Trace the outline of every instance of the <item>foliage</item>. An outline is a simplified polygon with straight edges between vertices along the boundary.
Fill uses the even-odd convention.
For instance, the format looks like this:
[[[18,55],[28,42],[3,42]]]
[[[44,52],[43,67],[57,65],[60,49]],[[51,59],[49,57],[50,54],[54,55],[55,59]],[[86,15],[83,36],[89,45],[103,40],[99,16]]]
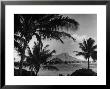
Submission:
[[[36,68],[40,68],[40,65],[46,63],[49,57],[50,57],[57,51],[53,50],[51,51],[48,49],[46,48],[50,46],[48,45],[47,45],[43,48],[42,46],[42,49],[39,49],[39,44],[37,44],[35,43],[33,50],[33,51],[32,53],[30,49],[27,51],[29,51],[29,55],[26,60],[27,64],[30,68],[32,71],[34,68],[35,71],[39,70]],[[36,71],[36,73],[37,73],[37,72]]]
[[[18,68],[20,66],[20,62],[18,61],[19,62],[14,62],[14,67]],[[23,60],[22,66],[25,67],[27,66],[27,63],[24,61]]]
[[[41,38],[39,37],[42,37],[42,39],[50,38],[54,39],[59,40],[62,42],[63,42],[61,39],[62,36],[66,36],[70,38],[75,39],[71,37],[71,35],[63,31],[59,31],[64,28],[68,29],[69,28],[74,28],[72,29],[73,31],[77,29],[79,24],[78,23],[78,22],[73,19],[68,18],[70,17],[65,17],[61,15],[57,14],[27,14],[29,15],[25,14],[15,14],[14,17],[14,34],[20,34],[20,38],[18,39],[22,40],[24,37],[24,39],[27,43],[31,40],[33,35],[35,35],[38,41],[39,40],[40,42]],[[14,45],[17,47],[19,46]]]
[[[59,74],[59,76],[65,76],[63,74]]]
[[[22,69],[22,76],[35,76],[35,75],[34,71],[28,71],[24,69]],[[19,76],[20,74],[19,70],[20,71],[21,70],[17,69],[14,69],[14,76]]]
[[[14,17],[14,46],[15,48],[18,52],[21,57],[19,68],[21,70],[21,74],[22,74],[22,70],[23,62],[26,57],[25,52],[28,47],[29,49],[28,44],[34,35],[36,36],[37,41],[39,41],[39,46],[37,47],[36,45],[36,49],[37,49],[39,50],[33,53],[37,53],[36,56],[35,55],[28,58],[26,59],[30,59],[30,58],[36,62],[33,64],[37,63],[39,65],[40,65],[39,63],[43,63],[41,62],[45,60],[43,59],[47,57],[51,54],[47,55],[44,54],[46,53],[39,51],[41,50],[43,45],[42,40],[44,39],[48,39],[48,38],[59,40],[62,44],[63,42],[62,37],[68,37],[73,39],[74,40],[75,40],[72,36],[64,31],[63,30],[64,28],[68,30],[71,29],[74,31],[78,28],[79,23],[73,19],[68,18],[70,17],[65,17],[61,15],[57,14],[15,14]],[[35,57],[36,58],[37,58],[37,61],[35,61]],[[31,65],[32,67],[31,68],[34,66],[32,65]],[[53,50],[52,54],[54,52]]]
[[[23,45],[24,46],[29,43],[29,42],[32,38],[33,35],[35,35],[38,41],[41,42],[41,39],[51,38],[53,39],[60,40],[63,44],[63,40],[62,42],[61,37],[68,37],[73,39],[74,40],[75,40],[71,35],[63,31],[60,31],[62,27],[63,28],[67,28],[65,29],[71,28],[75,28],[71,30],[75,30],[77,29],[79,24],[78,23],[78,22],[73,19],[71,19],[68,17],[63,17],[62,15],[56,14],[49,14],[51,15],[45,14],[27,14],[29,15],[25,14],[15,14],[14,17],[14,40],[15,48],[18,48],[18,51],[21,53],[23,49]]]
[[[88,59],[88,70],[89,68],[89,60],[90,56],[95,62],[97,59],[97,50],[96,52],[97,45],[94,45],[95,41],[94,39],[90,38],[88,39],[83,41],[83,43],[79,43],[79,47],[81,48],[82,52],[74,51],[74,52],[78,53],[76,54],[77,56],[81,55],[85,57],[85,59]]]
[[[77,70],[70,75],[71,76],[97,76],[97,72],[96,74],[93,70],[92,72],[92,69],[81,69]]]

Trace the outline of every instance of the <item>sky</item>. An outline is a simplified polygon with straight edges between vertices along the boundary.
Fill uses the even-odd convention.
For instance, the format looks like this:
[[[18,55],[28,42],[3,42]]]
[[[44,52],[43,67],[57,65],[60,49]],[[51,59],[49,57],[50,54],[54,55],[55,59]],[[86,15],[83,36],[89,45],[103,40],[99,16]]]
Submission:
[[[75,19],[78,23],[79,21],[79,26],[78,30],[72,33],[72,36],[76,38],[76,42],[75,42],[71,39],[63,39],[64,43],[63,45],[61,42],[55,40],[51,41],[45,41],[44,44],[50,44],[50,49],[55,49],[56,51],[56,55],[62,53],[69,53],[69,55],[73,56],[79,59],[86,60],[81,56],[74,56],[76,55],[72,52],[75,51],[81,51],[79,48],[78,42],[79,43],[80,41],[81,43],[83,39],[86,38],[92,37],[96,42],[97,45],[97,15],[95,14],[68,14],[70,15],[65,14],[64,16],[70,16],[68,17]]]
[[[76,42],[75,42],[71,39],[67,38],[66,40],[65,38],[63,39],[64,43],[63,45],[60,41],[52,40],[51,41],[47,40],[43,41],[44,46],[45,45],[48,44],[50,45],[49,48],[51,50],[55,49],[56,51],[56,55],[62,53],[69,53],[69,55],[73,56],[79,59],[86,60],[81,56],[74,56],[76,55],[72,52],[75,51],[81,51],[79,48],[79,47],[78,43],[82,41],[85,37],[86,38],[92,37],[97,43],[97,15],[95,14],[65,14],[62,16],[67,16],[74,19],[79,23],[79,27],[77,31],[73,32],[71,32],[72,36],[76,38]],[[33,35],[33,39],[30,41],[31,42],[29,43],[31,48],[33,45],[33,41],[35,41],[35,37]]]
[[[72,18],[79,22],[80,26],[79,24],[79,28],[77,32],[76,30],[76,34],[78,34],[82,36],[85,35],[92,37],[96,40],[97,40],[97,15],[95,14],[75,14],[71,15],[67,15],[68,16],[71,18]],[[66,16],[66,15],[65,15],[65,16]]]

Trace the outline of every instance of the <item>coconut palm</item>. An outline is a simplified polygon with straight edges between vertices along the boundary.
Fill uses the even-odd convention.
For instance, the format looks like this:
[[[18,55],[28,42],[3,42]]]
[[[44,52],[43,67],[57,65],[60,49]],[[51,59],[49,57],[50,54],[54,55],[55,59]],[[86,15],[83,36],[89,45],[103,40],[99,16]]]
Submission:
[[[14,45],[16,49],[19,53],[19,54],[21,57],[19,69],[22,70],[22,64],[24,59],[26,58],[25,55],[25,50],[27,49],[28,45],[28,44],[32,38],[33,35],[35,35],[37,40],[39,41],[39,45],[40,49],[41,49],[43,45],[42,43],[42,39],[46,39],[50,38],[58,40],[63,43],[62,37],[68,37],[73,39],[74,40],[75,40],[71,35],[62,30],[64,29],[64,28],[68,30],[71,28],[72,28],[74,32],[78,27],[78,22],[73,19],[69,18],[70,17],[65,17],[61,15],[57,14],[36,14],[38,15],[32,14],[18,14],[14,15]],[[21,72],[20,74],[22,74],[22,71]]]
[[[94,39],[90,38],[85,40],[84,39],[83,43],[79,43],[79,48],[81,48],[82,52],[75,51],[73,51],[78,53],[76,54],[77,56],[81,55],[85,57],[86,60],[88,60],[88,70],[89,68],[89,60],[90,56],[95,62],[97,59],[97,50],[96,52],[97,45],[94,45],[95,41]]]
[[[27,63],[31,71],[33,71],[34,70],[37,76],[37,74],[40,68],[40,65],[46,63],[49,58],[53,56],[54,52],[55,53],[57,52],[55,50],[49,51],[51,50],[47,49],[49,46],[49,45],[44,46],[46,47],[42,47],[41,51],[39,48],[39,42],[38,44],[34,43],[35,44],[33,50],[33,52],[31,52],[30,47],[28,51],[29,51],[29,55],[26,60]]]

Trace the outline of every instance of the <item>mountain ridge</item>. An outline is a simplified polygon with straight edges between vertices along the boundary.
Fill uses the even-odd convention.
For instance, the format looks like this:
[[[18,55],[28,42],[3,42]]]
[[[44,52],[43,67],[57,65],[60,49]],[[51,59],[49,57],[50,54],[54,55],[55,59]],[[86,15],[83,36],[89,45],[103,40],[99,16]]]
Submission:
[[[55,58],[58,58],[62,60],[63,61],[83,61],[81,60],[71,56],[67,53],[60,53],[62,54],[54,55],[51,59],[51,60]]]

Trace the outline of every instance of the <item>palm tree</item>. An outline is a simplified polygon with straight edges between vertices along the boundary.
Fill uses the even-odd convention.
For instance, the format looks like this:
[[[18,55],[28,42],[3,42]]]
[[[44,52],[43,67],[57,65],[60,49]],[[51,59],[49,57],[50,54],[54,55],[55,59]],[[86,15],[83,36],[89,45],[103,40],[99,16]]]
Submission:
[[[79,47],[81,48],[82,52],[74,51],[74,52],[78,53],[76,54],[77,56],[81,55],[85,57],[86,60],[87,58],[88,62],[88,70],[89,68],[89,58],[91,57],[95,62],[97,59],[97,50],[96,52],[97,45],[94,45],[95,41],[94,39],[90,38],[88,39],[83,41],[83,43],[79,43]]]
[[[47,63],[48,58],[52,57],[55,52],[56,54],[56,51],[54,50],[50,51],[50,50],[46,48],[50,46],[48,45],[47,44],[44,48],[43,46],[41,50],[39,48],[39,42],[38,44],[34,43],[35,44],[33,50],[33,52],[31,52],[30,47],[28,51],[29,51],[29,55],[26,60],[27,63],[30,68],[30,69],[32,72],[34,68],[35,71],[37,76],[38,71],[39,73],[40,65],[45,63],[46,61]]]
[[[50,38],[54,39],[59,40],[63,43],[62,39],[60,38],[64,37],[68,37],[73,39],[74,40],[75,40],[71,35],[62,30],[64,29],[64,28],[68,30],[70,30],[67,28],[72,28],[73,30],[73,31],[77,29],[79,24],[78,23],[78,22],[73,19],[68,18],[70,17],[65,17],[61,15],[57,14],[36,14],[38,15],[34,14],[15,14],[14,17],[14,45],[16,49],[19,53],[19,54],[21,57],[19,69],[22,70],[22,67],[23,60],[26,58],[25,53],[26,48],[27,50],[28,44],[32,38],[33,35],[35,35],[37,40],[39,41],[39,45],[40,49],[41,49],[43,45],[42,43],[42,39],[46,39]],[[20,74],[22,75],[22,71],[21,72]]]

